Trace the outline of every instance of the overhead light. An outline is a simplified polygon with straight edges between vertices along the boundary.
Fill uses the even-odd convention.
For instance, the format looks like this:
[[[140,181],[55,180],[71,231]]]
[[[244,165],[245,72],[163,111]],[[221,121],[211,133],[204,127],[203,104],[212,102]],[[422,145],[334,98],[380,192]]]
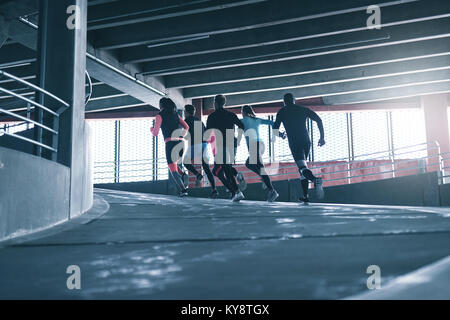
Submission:
[[[190,38],[178,40],[176,40],[165,42],[156,43],[147,45],[147,48],[152,48],[162,46],[187,42],[199,40],[207,39],[211,36],[208,35],[204,35],[206,36],[201,36]]]

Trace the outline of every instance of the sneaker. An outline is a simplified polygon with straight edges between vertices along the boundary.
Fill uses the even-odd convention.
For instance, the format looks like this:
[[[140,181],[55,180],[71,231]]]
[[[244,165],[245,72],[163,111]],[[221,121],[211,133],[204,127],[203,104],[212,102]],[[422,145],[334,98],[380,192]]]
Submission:
[[[305,205],[309,205],[310,201],[308,197],[306,196],[307,197],[303,197],[299,198],[300,203],[301,202]]]
[[[314,182],[316,193],[316,195],[318,199],[322,199],[324,198],[324,194],[323,185],[322,187],[323,182],[322,178],[316,178]]]
[[[269,191],[267,199],[268,202],[272,202],[276,200],[279,196],[279,195],[276,190],[273,189]]]
[[[235,202],[239,202],[239,201],[244,199],[245,198],[241,191],[238,192],[233,196],[232,201]]]
[[[236,176],[236,178],[239,183],[239,187],[240,191],[245,191],[247,187],[247,184],[243,175],[241,172],[237,172],[239,173]]]
[[[263,182],[261,184],[262,189],[265,190],[267,189],[267,185]]]
[[[196,187],[200,187],[201,182],[203,179],[203,175],[199,174],[196,178],[195,185]]]
[[[213,190],[210,196],[210,198],[214,199],[218,198],[219,195],[217,190]]]
[[[181,191],[179,195],[180,197],[184,197],[188,196],[188,194],[187,190],[183,190],[185,191]]]

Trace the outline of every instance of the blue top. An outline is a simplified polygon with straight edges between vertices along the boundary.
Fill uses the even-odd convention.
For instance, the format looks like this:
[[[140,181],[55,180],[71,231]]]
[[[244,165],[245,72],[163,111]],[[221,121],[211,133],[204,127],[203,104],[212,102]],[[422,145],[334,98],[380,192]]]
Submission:
[[[256,118],[244,116],[242,120],[241,120],[243,124],[244,124],[246,137],[250,140],[263,141],[260,137],[259,128],[259,126],[263,124],[271,126],[275,123],[273,121],[259,118]]]

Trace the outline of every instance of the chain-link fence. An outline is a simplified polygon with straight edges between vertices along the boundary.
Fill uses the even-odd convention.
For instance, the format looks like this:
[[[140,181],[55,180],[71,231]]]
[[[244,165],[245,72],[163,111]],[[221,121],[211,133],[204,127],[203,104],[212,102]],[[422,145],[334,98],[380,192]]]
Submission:
[[[426,142],[425,127],[422,109],[412,109],[342,112],[318,112],[324,124],[326,145],[322,147],[317,147],[319,133],[316,124],[308,120],[308,128],[312,144],[311,151],[308,161],[316,163],[328,162],[335,159],[362,160],[371,159],[371,154],[377,153],[377,160],[398,160],[405,156],[405,152],[397,155],[393,150]],[[138,119],[134,120],[106,120],[90,121],[94,134],[94,177],[95,183],[104,183],[161,180],[168,179],[168,171],[165,159],[165,145],[161,132],[158,137],[153,137],[149,130],[153,123],[153,119]],[[265,145],[263,159],[265,163],[275,162],[288,163],[293,161],[287,140],[280,139],[272,140],[272,129],[266,125],[262,125],[259,131]],[[248,153],[245,138],[237,148],[236,163],[241,164],[245,163]],[[421,150],[414,153],[407,153],[407,158],[420,158],[425,156],[426,150]],[[260,114],[259,117],[274,120],[275,114]],[[284,130],[282,125],[280,131]]]

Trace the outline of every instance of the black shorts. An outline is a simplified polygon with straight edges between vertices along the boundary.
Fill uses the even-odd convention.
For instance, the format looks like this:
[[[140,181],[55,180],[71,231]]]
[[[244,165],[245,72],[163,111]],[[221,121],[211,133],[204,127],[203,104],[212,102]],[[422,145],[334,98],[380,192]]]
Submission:
[[[169,164],[176,163],[180,161],[183,155],[183,153],[184,141],[167,141],[165,145],[165,149],[167,164]],[[172,154],[173,149],[178,146],[180,151],[173,155]]]
[[[294,143],[289,143],[289,146],[293,157],[295,161],[305,160],[306,161],[309,155],[310,150],[311,146],[311,144],[308,140],[308,142]]]

